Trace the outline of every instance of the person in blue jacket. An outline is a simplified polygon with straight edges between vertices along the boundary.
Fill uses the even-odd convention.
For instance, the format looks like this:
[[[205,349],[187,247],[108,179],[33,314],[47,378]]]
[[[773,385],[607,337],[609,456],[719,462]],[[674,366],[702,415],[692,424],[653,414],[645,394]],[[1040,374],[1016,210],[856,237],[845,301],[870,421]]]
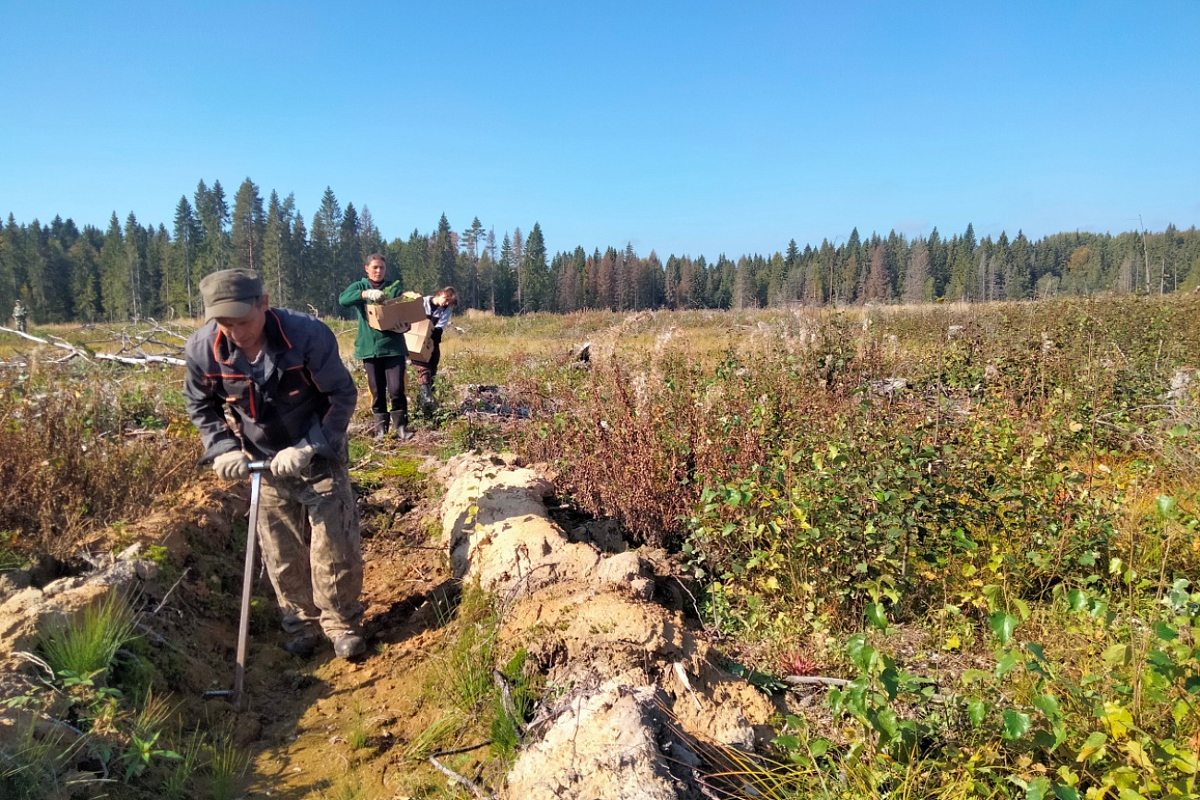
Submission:
[[[340,306],[355,309],[358,319],[354,356],[363,361],[372,398],[372,411],[376,438],[382,438],[388,434],[390,427],[401,440],[411,439],[414,434],[408,430],[408,409],[405,391],[405,369],[408,354],[404,334],[400,332],[375,330],[368,325],[366,315],[366,303],[379,303],[399,295],[400,281],[386,282],[386,258],[377,252],[368,255],[364,269],[367,277],[350,285],[339,296]]]

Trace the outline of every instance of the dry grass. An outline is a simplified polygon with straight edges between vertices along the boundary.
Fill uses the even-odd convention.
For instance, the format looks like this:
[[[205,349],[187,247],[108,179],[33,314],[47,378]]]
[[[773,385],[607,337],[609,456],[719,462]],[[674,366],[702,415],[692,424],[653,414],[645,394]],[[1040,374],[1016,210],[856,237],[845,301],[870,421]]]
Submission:
[[[182,401],[140,374],[132,381],[126,373],[98,369],[93,372],[46,366],[35,376],[0,372],[0,472],[7,477],[0,487],[0,527],[16,550],[69,556],[87,533],[140,512],[158,495],[176,487],[190,474],[199,454],[196,439],[182,416]]]

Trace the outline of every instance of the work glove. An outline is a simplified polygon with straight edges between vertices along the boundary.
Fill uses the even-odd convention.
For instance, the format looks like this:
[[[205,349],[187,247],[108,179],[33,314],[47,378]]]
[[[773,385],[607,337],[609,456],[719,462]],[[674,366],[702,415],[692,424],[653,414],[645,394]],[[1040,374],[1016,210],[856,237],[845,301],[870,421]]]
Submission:
[[[307,466],[313,457],[315,449],[311,444],[299,447],[288,447],[276,454],[271,462],[271,470],[274,475],[280,477],[295,477]]]
[[[248,477],[250,473],[249,469],[250,459],[245,453],[239,450],[233,450],[221,454],[215,457],[213,464],[214,470],[219,477],[226,480],[242,480]]]
[[[380,303],[384,300],[385,296],[383,291],[378,289],[369,289],[363,291],[362,294],[363,299],[371,303]]]

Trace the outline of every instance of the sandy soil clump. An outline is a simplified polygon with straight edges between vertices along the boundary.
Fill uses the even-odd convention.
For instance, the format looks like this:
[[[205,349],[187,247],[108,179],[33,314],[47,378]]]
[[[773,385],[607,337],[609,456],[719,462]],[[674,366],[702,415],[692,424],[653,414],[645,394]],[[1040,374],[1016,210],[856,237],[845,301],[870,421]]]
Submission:
[[[454,459],[440,472],[447,485],[442,518],[455,578],[476,582],[499,597],[503,613],[501,639],[510,649],[523,645],[545,670],[548,682],[562,692],[538,711],[525,746],[508,777],[507,797],[519,798],[689,798],[702,796],[703,766],[696,740],[750,750],[770,730],[765,723],[776,708],[757,689],[717,668],[715,653],[678,612],[651,602],[656,579],[652,564],[635,551],[608,556],[590,542],[574,542],[549,518],[543,501],[554,489],[545,476],[511,456],[467,456]]]

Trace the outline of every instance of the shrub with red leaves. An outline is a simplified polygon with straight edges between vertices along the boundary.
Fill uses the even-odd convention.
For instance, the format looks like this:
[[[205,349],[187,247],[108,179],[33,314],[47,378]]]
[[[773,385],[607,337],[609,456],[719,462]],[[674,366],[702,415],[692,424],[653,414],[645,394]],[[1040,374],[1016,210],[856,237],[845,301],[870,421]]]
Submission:
[[[817,674],[819,665],[816,661],[810,660],[806,658],[798,651],[792,650],[786,654],[781,662],[781,668],[783,673],[787,675],[804,676]]]

